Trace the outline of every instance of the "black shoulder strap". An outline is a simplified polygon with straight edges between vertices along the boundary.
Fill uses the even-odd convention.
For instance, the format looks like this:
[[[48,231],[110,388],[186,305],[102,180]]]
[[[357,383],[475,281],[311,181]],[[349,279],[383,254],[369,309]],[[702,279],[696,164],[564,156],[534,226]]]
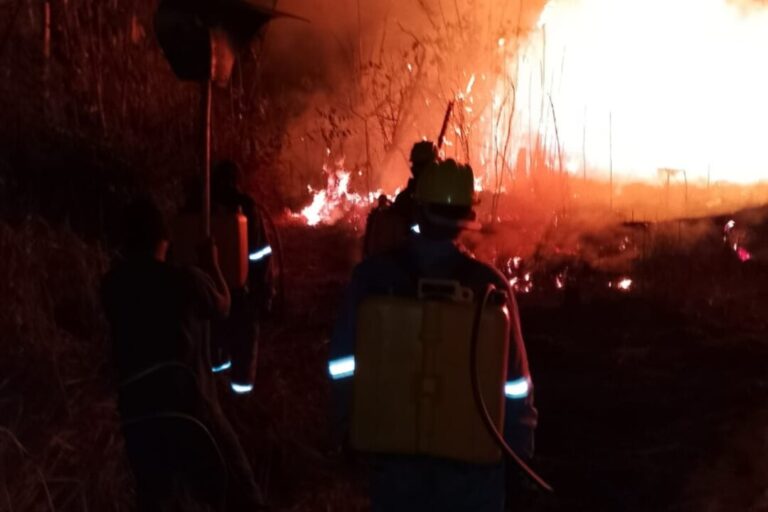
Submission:
[[[408,285],[407,296],[418,296],[418,282],[423,276],[420,268],[410,252],[408,247],[404,246],[396,250],[394,256],[398,266],[403,270],[408,280]],[[462,253],[457,260],[453,267],[445,278],[458,281],[463,286],[467,286],[475,281],[473,277],[475,272],[475,263],[473,259]],[[474,292],[477,293],[474,286],[472,286]]]

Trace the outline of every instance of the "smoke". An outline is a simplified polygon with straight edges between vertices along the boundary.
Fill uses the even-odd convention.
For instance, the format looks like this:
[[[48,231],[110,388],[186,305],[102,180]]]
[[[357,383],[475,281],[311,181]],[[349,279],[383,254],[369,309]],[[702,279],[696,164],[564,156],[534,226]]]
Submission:
[[[281,0],[277,8],[309,18],[310,24],[279,21],[270,26],[263,48],[272,87],[289,96],[294,114],[283,140],[284,192],[288,197],[306,195],[306,185],[321,186],[325,181],[322,168],[344,167],[353,172],[353,188],[365,192],[383,188],[390,193],[405,183],[408,173],[407,156],[411,145],[420,138],[436,140],[448,102],[462,96],[464,101],[453,122],[467,133],[449,132],[445,155],[468,160],[479,157],[479,150],[468,143],[472,128],[492,103],[499,76],[503,76],[506,61],[536,21],[546,0],[519,0],[505,3],[497,0],[387,0],[373,3],[359,0]]]
[[[351,171],[351,189],[362,194],[382,189],[389,194],[404,186],[409,173],[407,158],[410,146],[422,138],[436,140],[448,101],[457,101],[443,154],[472,164],[486,194],[479,209],[484,218],[513,217],[520,205],[542,211],[542,219],[577,208],[600,211],[617,221],[651,221],[709,215],[764,203],[768,197],[767,185],[735,186],[726,182],[756,183],[750,172],[760,166],[758,133],[735,121],[758,118],[760,69],[745,53],[728,56],[731,47],[743,50],[768,11],[765,0],[711,0],[700,4],[685,0],[636,4],[631,9],[643,23],[638,23],[615,5],[601,0],[518,0],[387,0],[376,2],[352,0],[281,0],[277,8],[305,16],[310,24],[279,20],[271,25],[263,46],[270,86],[287,104],[292,114],[282,137],[281,174],[282,195],[295,207],[309,203],[308,185],[316,190],[325,187],[328,172],[341,168]],[[630,48],[636,58],[618,55],[615,70],[600,59],[613,49]],[[735,17],[720,18],[729,3],[750,20],[745,26]],[[655,22],[669,31],[670,38],[650,37]],[[717,43],[703,30],[717,27]],[[706,23],[693,23],[691,17],[705,17]],[[712,67],[726,61],[722,71]]]
[[[728,4],[729,3],[742,9],[747,12],[757,9],[764,9],[768,8],[768,0],[728,0]]]

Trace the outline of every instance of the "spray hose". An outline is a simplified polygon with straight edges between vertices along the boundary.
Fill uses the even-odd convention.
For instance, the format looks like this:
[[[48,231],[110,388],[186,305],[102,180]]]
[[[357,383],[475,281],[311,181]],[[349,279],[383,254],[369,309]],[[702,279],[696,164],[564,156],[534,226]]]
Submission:
[[[495,290],[494,285],[488,285],[481,299],[478,303],[473,322],[470,346],[470,373],[473,393],[479,413],[489,433],[505,455],[511,458],[527,477],[540,488],[549,493],[554,493],[553,488],[527,464],[522,459],[507,443],[502,434],[497,428],[491,417],[480,389],[477,351],[479,343],[479,334],[483,311],[489,299]]]

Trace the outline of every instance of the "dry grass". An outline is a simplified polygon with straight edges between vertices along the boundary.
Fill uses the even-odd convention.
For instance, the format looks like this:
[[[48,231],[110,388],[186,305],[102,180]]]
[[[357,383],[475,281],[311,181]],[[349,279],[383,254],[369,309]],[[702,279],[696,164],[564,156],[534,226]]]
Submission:
[[[66,227],[55,228],[40,220],[28,220],[16,225],[0,224],[0,299],[5,306],[0,310],[0,433],[0,511],[125,511],[134,510],[131,477],[126,464],[110,374],[109,353],[98,295],[100,277],[107,268],[107,254],[98,246],[88,244]],[[337,461],[326,457],[326,434],[327,389],[323,370],[326,337],[335,311],[336,299],[353,256],[332,243],[317,251],[321,240],[337,239],[347,248],[351,242],[344,230],[314,231],[308,239],[303,229],[289,228],[289,266],[302,274],[290,273],[289,304],[295,322],[290,325],[271,325],[263,340],[258,392],[243,401],[226,396],[225,404],[256,471],[270,488],[270,500],[278,511],[365,510],[365,500],[359,489],[359,478]],[[323,264],[332,270],[330,276],[322,272]]]
[[[99,311],[98,282],[106,264],[106,256],[99,248],[87,245],[67,229],[53,229],[42,221],[29,220],[17,226],[0,225],[0,295],[4,307],[0,311],[0,332],[4,333],[0,351],[0,469],[0,503],[10,511],[130,510],[129,479],[118,427],[114,397],[110,391],[103,325]]]
[[[692,249],[692,255],[661,251],[653,256],[656,283],[672,281],[651,290],[662,295],[650,301],[638,296],[569,308],[532,305],[525,296],[521,301],[542,418],[537,466],[557,483],[564,510],[576,510],[585,503],[597,504],[601,510],[640,509],[644,499],[658,505],[654,510],[725,510],[733,498],[760,508],[762,463],[752,455],[764,445],[763,418],[738,419],[764,395],[765,386],[754,379],[764,373],[765,348],[754,334],[762,325],[745,312],[743,320],[723,314],[718,304],[749,306],[761,288],[760,267],[739,264],[730,274],[706,253]],[[99,277],[106,267],[106,252],[86,243],[67,228],[53,228],[42,221],[28,220],[16,225],[0,224],[0,333],[0,511],[132,511],[131,483],[124,458],[109,377],[108,355],[97,295]],[[364,468],[328,456],[327,424],[328,388],[324,370],[328,335],[347,273],[355,257],[355,235],[342,228],[309,228],[282,225],[287,253],[288,315],[264,330],[256,392],[244,399],[227,398],[225,405],[257,471],[268,484],[275,511],[366,511]],[[685,294],[691,275],[708,274],[708,278]],[[714,485],[735,469],[747,478]],[[529,510],[552,510],[538,498]],[[701,301],[715,296],[713,306]]]

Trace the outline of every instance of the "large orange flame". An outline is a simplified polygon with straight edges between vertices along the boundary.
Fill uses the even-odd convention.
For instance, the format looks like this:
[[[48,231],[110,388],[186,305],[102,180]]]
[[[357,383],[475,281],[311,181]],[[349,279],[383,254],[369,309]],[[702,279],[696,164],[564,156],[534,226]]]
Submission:
[[[436,73],[440,87],[424,87],[409,106],[419,123],[414,129],[422,135],[427,123],[448,99],[456,101],[452,122],[445,135],[444,156],[470,161],[476,173],[475,191],[491,194],[509,192],[510,204],[519,197],[545,209],[565,211],[577,202],[592,203],[627,218],[655,219],[716,213],[768,201],[768,161],[762,146],[768,114],[768,69],[757,57],[768,53],[768,6],[743,0],[549,0],[533,30],[497,34],[492,48],[482,47],[482,59],[455,59],[456,70]],[[328,181],[325,190],[311,190],[314,200],[301,214],[308,224],[334,223],[349,212],[371,204],[379,192],[357,194],[349,191],[349,172],[336,168],[326,170]],[[496,195],[484,204],[496,219],[505,214]],[[414,65],[406,62],[401,73],[413,73]],[[438,103],[426,92],[440,90]],[[621,187],[639,181],[639,187]]]
[[[623,178],[658,181],[660,176],[671,171],[690,182],[718,181],[752,183],[768,179],[768,158],[764,153],[765,125],[768,115],[768,69],[760,60],[768,51],[768,8],[744,9],[726,0],[551,0],[543,11],[536,31],[508,64],[517,75],[517,97],[514,130],[519,146],[526,146],[531,132],[542,138],[550,151],[560,150],[565,156],[564,168],[572,173],[593,172],[605,178],[611,167]]]

